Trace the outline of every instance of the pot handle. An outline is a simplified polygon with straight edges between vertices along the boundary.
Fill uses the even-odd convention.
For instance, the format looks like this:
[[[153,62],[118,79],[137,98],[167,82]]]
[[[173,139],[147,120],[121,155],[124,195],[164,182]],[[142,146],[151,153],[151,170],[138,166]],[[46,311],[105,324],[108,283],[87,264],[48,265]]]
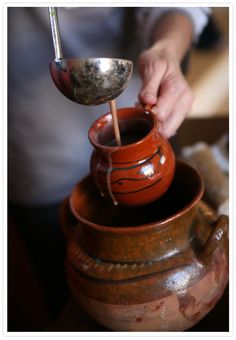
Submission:
[[[74,234],[78,232],[79,223],[78,222],[73,215],[70,210],[69,205],[69,198],[66,198],[62,203],[59,212],[59,221],[61,229],[64,235],[67,239],[71,238]]]
[[[203,262],[211,257],[214,252],[218,247],[224,243],[227,238],[228,240],[228,232],[229,220],[228,216],[224,215],[220,215],[217,219],[213,224],[213,229],[208,239],[202,248],[201,248],[199,256],[200,258]]]

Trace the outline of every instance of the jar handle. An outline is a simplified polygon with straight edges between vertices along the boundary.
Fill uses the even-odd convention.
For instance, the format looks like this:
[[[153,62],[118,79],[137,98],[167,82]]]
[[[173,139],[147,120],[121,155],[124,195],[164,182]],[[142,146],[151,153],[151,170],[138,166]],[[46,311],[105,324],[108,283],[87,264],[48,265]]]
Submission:
[[[201,250],[199,256],[203,262],[207,259],[209,259],[217,248],[224,243],[227,237],[228,239],[228,232],[229,220],[228,216],[224,215],[220,215],[214,223],[214,228],[211,233],[208,239]]]
[[[146,104],[144,107],[145,111],[152,111],[152,109],[153,105],[149,104]]]

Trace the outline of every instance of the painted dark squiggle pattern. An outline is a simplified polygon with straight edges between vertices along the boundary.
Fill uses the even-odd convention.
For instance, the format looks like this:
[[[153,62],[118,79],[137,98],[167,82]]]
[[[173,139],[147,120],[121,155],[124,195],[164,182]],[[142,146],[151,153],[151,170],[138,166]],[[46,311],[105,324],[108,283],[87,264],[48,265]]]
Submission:
[[[113,160],[113,164],[127,164],[132,163],[139,162],[138,165],[144,164],[149,161],[158,154],[159,154],[161,158],[162,154],[162,150],[160,146],[158,146],[157,150],[155,152],[150,155],[144,157],[143,160],[141,160],[137,159],[126,162],[114,162]],[[115,167],[114,169],[116,169]],[[118,169],[120,169],[119,167]]]
[[[159,145],[155,152],[141,163],[135,164],[128,167],[120,167],[122,168],[114,167],[107,167],[106,171],[107,175],[106,177],[101,176],[99,182],[100,191],[104,193],[107,189],[108,184],[107,179],[109,173],[109,183],[110,191],[109,189],[110,194],[115,195],[122,195],[140,193],[138,192],[144,191],[154,186],[162,180],[162,177],[158,176],[159,172],[159,168],[161,164],[161,158],[163,155],[162,150]],[[112,181],[111,176],[114,172],[125,171],[128,175],[127,171],[131,171],[137,169],[137,171],[134,176],[132,172],[130,173],[130,177],[123,177],[116,179]],[[148,178],[148,185],[137,188],[134,190],[126,190],[126,184],[130,182],[145,183]],[[153,172],[149,175],[144,175],[142,171],[142,167],[149,164],[153,167]],[[155,157],[158,157],[157,164],[158,165],[154,165]],[[122,191],[117,190],[116,185],[121,186]],[[149,179],[153,177],[151,185]],[[136,177],[140,175],[142,177]]]
[[[161,181],[161,179],[159,179],[150,185],[143,187],[140,189],[135,190],[131,191],[125,191],[121,192],[113,191],[113,194],[120,195],[129,194],[133,194],[141,191],[145,191],[147,189],[152,187]]]
[[[123,182],[124,181],[133,181],[137,182],[142,181],[147,179],[144,177],[142,178],[122,178],[112,182],[110,183],[113,184],[123,185],[122,181]]]

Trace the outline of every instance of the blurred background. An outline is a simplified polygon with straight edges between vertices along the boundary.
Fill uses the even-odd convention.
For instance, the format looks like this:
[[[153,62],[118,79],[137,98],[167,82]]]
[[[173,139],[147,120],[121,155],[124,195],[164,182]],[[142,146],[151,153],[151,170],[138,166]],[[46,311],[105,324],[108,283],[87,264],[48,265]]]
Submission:
[[[228,8],[213,8],[212,19],[214,27],[214,31],[210,32],[208,37],[206,32],[205,32],[200,43],[199,42],[198,49],[194,50],[191,56],[189,70],[187,76],[189,82],[194,91],[196,98],[189,118],[207,116],[211,117],[220,116],[227,116],[229,111],[228,93],[229,83],[228,60],[229,32],[229,13]],[[214,99],[214,101],[209,101],[209,97]],[[210,36],[212,40],[209,41]]]
[[[178,140],[179,148],[185,145],[190,144],[202,138],[211,144],[224,133],[228,131],[229,101],[229,52],[229,9],[225,7],[219,7],[217,8],[212,8],[212,19],[209,26],[205,30],[199,43],[192,51],[186,75],[186,77],[195,95],[195,101],[189,116],[178,132]]]

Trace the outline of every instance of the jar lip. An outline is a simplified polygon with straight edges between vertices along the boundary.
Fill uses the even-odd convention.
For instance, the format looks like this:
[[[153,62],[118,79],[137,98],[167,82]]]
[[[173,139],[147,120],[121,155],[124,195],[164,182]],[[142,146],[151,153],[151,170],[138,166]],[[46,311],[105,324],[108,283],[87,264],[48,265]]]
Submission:
[[[98,142],[95,137],[94,127],[98,125],[102,120],[109,116],[112,118],[111,112],[108,112],[99,117],[98,119],[93,122],[89,129],[88,136],[89,139],[92,145],[96,148],[101,148],[106,151],[110,151],[112,153],[113,151],[122,150],[126,150],[133,147],[134,145],[137,146],[141,144],[146,140],[148,139],[155,129],[157,130],[158,121],[157,118],[156,114],[151,111],[139,108],[133,107],[124,107],[126,108],[121,108],[117,109],[117,113],[121,114],[126,111],[134,112],[139,113],[150,115],[153,119],[153,125],[148,133],[143,137],[135,142],[129,144],[118,146],[111,146],[104,144]]]
[[[105,232],[114,233],[121,233],[119,234],[128,233],[135,233],[139,232],[148,231],[160,227],[165,227],[171,220],[175,220],[190,211],[199,201],[202,197],[204,192],[204,183],[202,177],[197,170],[190,165],[183,161],[178,160],[177,163],[181,164],[190,168],[196,172],[197,176],[199,185],[199,189],[190,202],[176,213],[173,214],[167,218],[156,221],[149,223],[139,225],[129,226],[118,226],[100,225],[90,221],[82,217],[77,213],[73,204],[72,203],[72,196],[74,191],[75,193],[76,188],[72,191],[69,200],[69,205],[72,212],[75,217],[83,224],[90,228]]]

